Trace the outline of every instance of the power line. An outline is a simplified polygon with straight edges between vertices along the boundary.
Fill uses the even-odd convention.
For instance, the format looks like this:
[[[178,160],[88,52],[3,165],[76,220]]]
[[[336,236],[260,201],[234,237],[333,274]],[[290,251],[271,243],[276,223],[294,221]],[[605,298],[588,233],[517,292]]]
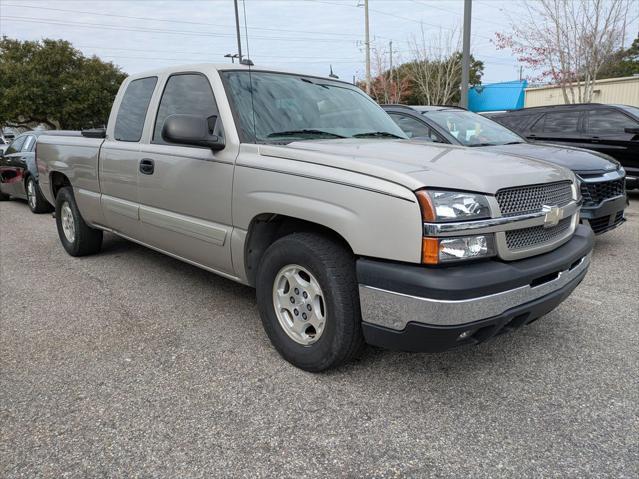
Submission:
[[[185,20],[165,19],[150,17],[141,17],[99,12],[94,12],[47,7],[36,6],[32,5],[20,5],[3,3],[3,6],[19,8],[28,8],[40,10],[55,11],[66,13],[97,15],[104,17],[122,18],[127,19],[149,21],[175,23],[194,25],[198,25],[210,27],[235,28],[231,25],[213,24],[213,23],[189,21]],[[346,33],[324,32],[311,31],[261,27],[247,27],[251,30],[259,30],[279,32],[326,35],[335,36],[340,36],[359,37],[359,35]]]
[[[192,36],[218,37],[227,38],[236,36],[234,34],[226,33],[200,32],[160,29],[122,26],[118,25],[86,22],[75,22],[37,18],[24,17],[4,15],[3,18],[12,20],[16,22],[27,23],[47,24],[67,26],[74,26],[84,28],[94,28],[121,31],[128,31],[142,33],[153,33]],[[312,37],[282,37],[254,36],[253,38],[276,41],[283,41],[304,42],[311,41],[327,43],[343,43],[345,40],[331,39],[324,39]]]

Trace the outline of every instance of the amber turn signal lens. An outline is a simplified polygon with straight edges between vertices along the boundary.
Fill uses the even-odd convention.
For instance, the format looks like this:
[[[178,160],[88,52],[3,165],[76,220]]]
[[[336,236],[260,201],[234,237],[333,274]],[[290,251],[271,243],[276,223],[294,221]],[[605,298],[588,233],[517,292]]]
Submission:
[[[422,244],[422,262],[425,264],[432,264],[430,265],[438,264],[439,260],[439,240],[436,238],[427,237],[423,237]]]
[[[421,209],[423,221],[431,222],[435,220],[436,217],[434,208],[430,198],[427,192],[423,190],[415,192]]]

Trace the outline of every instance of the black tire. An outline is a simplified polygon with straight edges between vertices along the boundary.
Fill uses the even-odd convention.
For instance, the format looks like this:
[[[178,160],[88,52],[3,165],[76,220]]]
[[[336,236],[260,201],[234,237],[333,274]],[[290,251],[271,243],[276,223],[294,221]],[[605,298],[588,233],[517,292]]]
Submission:
[[[325,236],[312,233],[297,233],[283,237],[271,245],[264,254],[259,266],[256,281],[258,306],[265,331],[277,351],[290,363],[306,371],[317,372],[336,367],[354,358],[364,347],[358,289],[353,255],[337,242]],[[324,329],[316,342],[308,345],[299,344],[288,336],[276,315],[273,296],[274,283],[279,272],[288,265],[298,265],[309,271],[317,281],[322,290],[325,313]]]
[[[43,196],[38,184],[33,176],[29,176],[26,181],[25,186],[25,190],[27,193],[27,199],[28,205],[32,212],[38,214],[52,212],[53,208]],[[29,193],[30,183],[33,190],[33,197],[31,197]]]
[[[8,201],[10,199],[10,195],[3,193],[0,190],[0,201]]]
[[[81,215],[74,198],[72,187],[63,187],[58,192],[56,198],[56,221],[59,237],[62,244],[67,253],[72,256],[83,256],[93,254],[100,251],[102,243],[103,233],[101,230],[93,229],[86,224]],[[63,215],[63,208],[67,205],[69,206],[73,223],[74,230],[73,241],[68,240],[63,228],[63,216],[68,217],[66,213]]]

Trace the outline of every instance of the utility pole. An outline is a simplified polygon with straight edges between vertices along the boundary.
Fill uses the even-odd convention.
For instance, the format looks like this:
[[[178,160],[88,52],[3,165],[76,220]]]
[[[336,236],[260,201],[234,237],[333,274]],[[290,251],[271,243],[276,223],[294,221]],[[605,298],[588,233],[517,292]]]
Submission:
[[[462,66],[461,89],[461,93],[460,106],[464,108],[468,108],[468,93],[470,70],[470,45],[472,0],[464,0],[463,36]]]
[[[236,25],[236,30],[238,49],[238,53],[239,63],[242,63],[242,53],[241,46],[240,27],[239,19],[238,6],[238,0],[234,0],[235,15]]]
[[[371,75],[370,52],[369,24],[369,17],[368,0],[364,0],[365,20],[365,37],[366,59],[366,93],[370,95],[371,87]]]

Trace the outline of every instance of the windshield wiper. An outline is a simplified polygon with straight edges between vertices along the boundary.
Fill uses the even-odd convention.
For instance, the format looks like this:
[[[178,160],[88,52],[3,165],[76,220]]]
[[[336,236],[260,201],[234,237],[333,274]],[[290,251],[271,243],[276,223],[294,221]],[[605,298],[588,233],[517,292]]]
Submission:
[[[369,138],[380,137],[389,137],[401,139],[405,139],[400,136],[393,134],[389,132],[380,131],[376,131],[374,132],[369,132],[352,135],[353,138],[364,138],[371,137]]]
[[[335,138],[345,138],[344,136],[329,132],[315,129],[301,129],[299,130],[293,130],[277,132],[267,135],[267,138],[277,137],[296,136],[302,137],[305,136],[321,136]]]
[[[496,146],[496,144],[494,143],[477,143],[468,145],[470,147],[477,147],[492,146]]]

